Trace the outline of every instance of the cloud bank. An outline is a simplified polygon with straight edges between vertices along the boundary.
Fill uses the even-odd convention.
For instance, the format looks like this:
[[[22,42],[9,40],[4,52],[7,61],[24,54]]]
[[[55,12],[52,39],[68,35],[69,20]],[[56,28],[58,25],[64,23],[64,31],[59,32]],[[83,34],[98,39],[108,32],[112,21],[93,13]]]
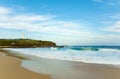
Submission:
[[[63,44],[76,44],[74,45],[80,44],[78,45],[83,44],[93,45],[98,44],[119,44],[117,43],[120,38],[119,35],[109,34],[100,33],[88,31],[85,31],[90,28],[87,26],[85,26],[80,23],[71,21],[61,20],[57,19],[57,17],[53,15],[48,14],[50,15],[45,14],[45,15],[40,14],[26,13],[21,13],[16,12],[13,8],[4,7],[0,7],[0,28],[10,29],[21,30],[32,32],[38,32],[38,34],[45,34],[43,33],[53,36],[52,39],[52,40],[61,42]],[[109,31],[120,32],[120,21],[118,21],[112,26],[108,27],[105,31]],[[93,29],[95,30],[94,27]],[[112,40],[113,42],[111,42]],[[114,41],[113,40],[114,38]]]
[[[4,7],[0,7],[0,26],[1,28],[14,29],[24,30],[34,32],[52,33],[55,34],[53,33],[60,35],[79,35],[77,34],[82,35],[86,35],[90,34],[88,32],[80,31],[79,31],[78,27],[80,27],[82,26],[78,23],[70,21],[59,20],[55,20],[57,19],[52,15],[48,15],[32,14],[28,13],[20,14],[15,12],[17,11],[15,11],[11,8]]]

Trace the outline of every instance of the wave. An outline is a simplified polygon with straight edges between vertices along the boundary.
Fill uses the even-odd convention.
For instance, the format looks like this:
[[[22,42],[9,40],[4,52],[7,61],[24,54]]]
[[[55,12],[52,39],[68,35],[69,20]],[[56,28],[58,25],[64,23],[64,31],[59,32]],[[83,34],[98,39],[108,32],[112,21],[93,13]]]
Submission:
[[[94,51],[98,51],[99,49],[99,48],[87,47],[69,47],[70,49],[77,50],[81,50],[86,51],[84,50],[89,51],[87,50]]]
[[[105,48],[93,47],[67,47],[70,49],[74,50],[87,51],[95,51],[108,52],[120,52],[120,49],[116,48],[117,49],[113,48]]]
[[[120,65],[120,50],[118,49],[98,48],[98,50],[93,50],[93,48],[91,49],[92,48],[87,49],[89,48],[79,49],[81,50],[70,48],[65,48],[61,49],[51,48],[53,49],[49,48],[28,48],[24,49],[9,49],[11,50],[25,54],[32,55],[45,58],[57,59],[61,60],[74,61],[88,63],[104,64]]]

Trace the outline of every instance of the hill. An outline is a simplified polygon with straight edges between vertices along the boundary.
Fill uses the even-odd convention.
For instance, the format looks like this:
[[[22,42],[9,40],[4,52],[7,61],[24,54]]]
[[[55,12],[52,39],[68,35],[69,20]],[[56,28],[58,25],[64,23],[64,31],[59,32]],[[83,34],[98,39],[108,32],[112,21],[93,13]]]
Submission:
[[[56,44],[54,42],[50,41],[34,40],[30,39],[0,39],[0,47],[3,48],[26,48],[39,47],[56,47]]]

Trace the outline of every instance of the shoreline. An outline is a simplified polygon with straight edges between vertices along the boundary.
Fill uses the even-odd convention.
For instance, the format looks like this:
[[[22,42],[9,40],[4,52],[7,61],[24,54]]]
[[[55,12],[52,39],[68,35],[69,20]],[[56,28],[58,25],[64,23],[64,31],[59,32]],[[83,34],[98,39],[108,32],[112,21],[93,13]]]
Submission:
[[[59,60],[53,59],[49,59],[37,57],[36,56],[34,60],[34,57],[31,59],[35,61],[27,62],[29,63],[25,62],[22,66],[25,68],[29,70],[31,70],[35,72],[47,74],[50,74],[51,75],[53,79],[120,79],[120,68],[114,67],[114,66],[99,64],[82,63],[78,62],[70,61]],[[36,61],[37,61],[37,63],[33,62]],[[29,56],[30,58],[33,56]],[[43,64],[38,64],[41,63]],[[35,71],[34,69],[35,67]],[[42,73],[41,71],[42,69]],[[45,71],[47,72],[44,72]]]
[[[0,72],[0,79],[114,79],[120,79],[120,68],[118,68],[108,65],[96,64],[84,63],[80,62],[68,61],[52,59],[42,58],[34,56],[28,55],[22,55],[24,56],[17,54],[12,53],[2,50],[9,56],[0,56],[0,70],[4,69],[5,72],[4,73],[9,73],[9,74],[7,74],[9,76],[10,73],[11,75],[12,74],[10,78],[8,76],[7,78],[6,77],[6,74],[4,74],[2,73],[2,77],[4,78],[1,78],[1,71]],[[2,60],[2,63],[7,62],[7,65],[1,63]],[[27,58],[26,61],[24,61],[24,58]],[[41,75],[43,74],[49,74],[47,75]],[[22,59],[23,61],[21,65],[21,63]],[[3,67],[2,69],[1,65],[3,65]],[[21,60],[17,60],[17,58],[19,59]],[[15,69],[14,71],[11,69]],[[5,67],[4,66],[7,66],[7,68]],[[17,73],[14,72],[18,71],[17,72]],[[29,60],[30,58],[30,62]],[[19,70],[18,68],[19,66]],[[17,78],[16,76],[17,74]],[[25,75],[23,76],[21,75]],[[20,77],[22,76],[22,78]],[[11,67],[13,68],[10,68]]]
[[[5,55],[4,51],[0,51],[0,79],[50,79],[52,78],[48,75],[41,74],[34,72],[33,72],[22,67],[21,67],[20,63],[21,65],[21,61],[14,57]]]

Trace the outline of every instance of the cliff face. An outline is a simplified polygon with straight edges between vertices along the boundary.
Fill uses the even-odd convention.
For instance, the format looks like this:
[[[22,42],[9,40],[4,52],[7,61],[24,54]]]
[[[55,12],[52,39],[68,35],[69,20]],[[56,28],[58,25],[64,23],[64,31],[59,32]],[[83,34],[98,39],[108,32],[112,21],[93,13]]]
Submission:
[[[50,41],[43,41],[39,40],[25,39],[0,39],[0,47],[4,47],[2,48],[7,47],[21,47],[25,48],[30,47],[56,47],[56,44],[54,42]]]

